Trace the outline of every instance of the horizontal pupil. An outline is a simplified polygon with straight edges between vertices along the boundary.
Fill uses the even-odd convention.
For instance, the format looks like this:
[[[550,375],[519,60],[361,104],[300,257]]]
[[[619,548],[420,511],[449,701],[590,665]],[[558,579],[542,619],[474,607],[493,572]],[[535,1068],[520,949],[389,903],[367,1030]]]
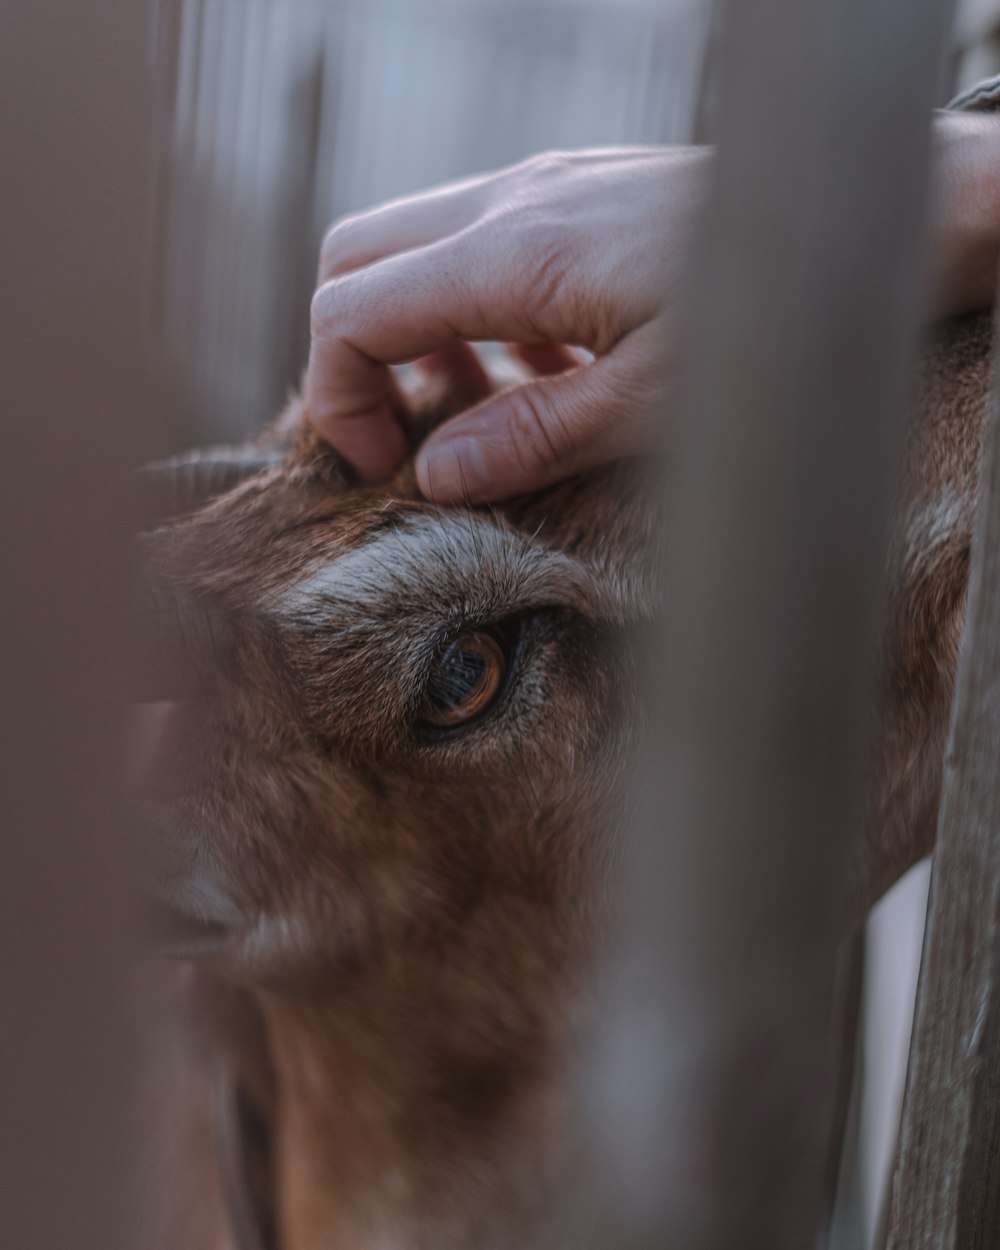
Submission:
[[[440,709],[452,708],[465,702],[480,686],[486,670],[486,660],[480,653],[451,647],[441,658],[432,680],[429,692],[433,704]]]

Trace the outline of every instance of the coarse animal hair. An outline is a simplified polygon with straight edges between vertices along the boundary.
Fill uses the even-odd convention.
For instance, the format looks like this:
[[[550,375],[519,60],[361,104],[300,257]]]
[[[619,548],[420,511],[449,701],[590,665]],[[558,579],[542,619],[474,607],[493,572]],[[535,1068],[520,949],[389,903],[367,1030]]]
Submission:
[[[159,1244],[172,1250],[231,1250],[205,1081],[219,1062],[238,1076],[268,1128],[271,1211],[283,1250],[555,1246],[544,1219],[574,1163],[565,1076],[587,1002],[589,977],[612,919],[618,845],[640,730],[637,649],[656,599],[658,521],[643,465],[625,461],[495,509],[440,508],[420,497],[409,461],[386,486],[360,485],[316,434],[294,399],[251,476],[146,536],[148,562],[175,602],[213,624],[187,633],[195,679],[159,713],[154,758],[139,787],[151,826],[159,831],[156,887],[182,964],[169,974],[185,1041],[175,1073],[172,1144],[161,1164],[175,1169]],[[856,915],[931,848],[964,604],[989,371],[990,321],[984,314],[949,322],[927,348],[909,432],[889,565],[884,638]],[[488,712],[457,731],[440,732],[422,719],[430,676],[448,641],[468,630],[500,630],[510,645],[505,685]]]

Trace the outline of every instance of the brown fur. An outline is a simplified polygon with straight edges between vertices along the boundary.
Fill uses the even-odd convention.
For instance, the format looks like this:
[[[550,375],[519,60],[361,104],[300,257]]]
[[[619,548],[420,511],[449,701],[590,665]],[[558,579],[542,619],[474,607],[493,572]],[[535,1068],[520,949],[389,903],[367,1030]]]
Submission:
[[[896,512],[887,585],[887,619],[864,861],[861,879],[862,905],[869,906],[911,865],[931,850],[935,834],[941,775],[965,604],[973,519],[977,500],[979,465],[990,381],[991,316],[979,314],[948,322],[936,332],[924,356],[918,380],[918,398],[908,432],[903,477]]]
[[[621,464],[495,511],[442,513],[418,497],[409,465],[386,487],[354,486],[293,407],[285,421],[294,436],[287,460],[158,534],[158,558],[182,594],[209,603],[226,628],[202,670],[200,693],[170,708],[148,797],[174,812],[167,895],[176,907],[214,925],[197,975],[202,1003],[231,983],[256,1026],[222,1012],[215,1044],[245,1070],[273,1126],[279,1227],[286,1250],[541,1245],[537,1230],[562,1169],[572,1167],[562,1086],[592,955],[599,942],[635,738],[634,635],[652,608],[655,524],[638,467]],[[860,894],[864,907],[931,846],[964,596],[988,369],[989,319],[975,316],[950,324],[929,351],[909,440],[890,567],[886,639]],[[414,720],[436,641],[459,621],[493,621],[513,614],[525,619],[517,674],[494,713],[462,734],[436,739],[420,732]],[[219,1250],[210,1233],[190,1250]]]

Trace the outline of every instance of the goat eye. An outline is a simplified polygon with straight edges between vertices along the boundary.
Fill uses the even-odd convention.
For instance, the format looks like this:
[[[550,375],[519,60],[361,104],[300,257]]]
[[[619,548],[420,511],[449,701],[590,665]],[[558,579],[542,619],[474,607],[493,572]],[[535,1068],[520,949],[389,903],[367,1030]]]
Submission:
[[[440,728],[450,728],[470,721],[488,708],[495,700],[502,686],[507,666],[507,658],[499,643],[489,634],[481,631],[466,631],[454,638],[440,653],[432,670],[428,685],[424,718],[428,724]]]

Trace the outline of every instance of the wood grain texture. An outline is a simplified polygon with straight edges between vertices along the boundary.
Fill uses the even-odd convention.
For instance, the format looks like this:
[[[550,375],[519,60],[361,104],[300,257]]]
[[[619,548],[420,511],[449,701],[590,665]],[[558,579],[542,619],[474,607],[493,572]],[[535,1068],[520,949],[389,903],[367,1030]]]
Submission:
[[[983,1250],[1000,1245],[1000,441],[997,416],[1000,394],[995,380],[993,413],[983,467],[966,618],[945,774],[935,863],[893,1195],[889,1245],[894,1250]]]

